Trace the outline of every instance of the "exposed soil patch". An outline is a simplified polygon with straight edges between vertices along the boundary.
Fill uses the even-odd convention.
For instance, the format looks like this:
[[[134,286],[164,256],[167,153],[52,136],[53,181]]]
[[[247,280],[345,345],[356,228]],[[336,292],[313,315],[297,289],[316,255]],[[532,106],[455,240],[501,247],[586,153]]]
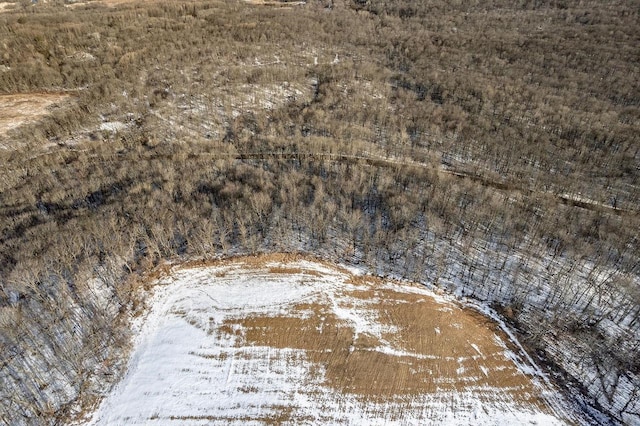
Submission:
[[[505,354],[506,338],[489,319],[475,312],[439,302],[423,294],[405,293],[383,288],[345,292],[340,306],[377,320],[383,329],[391,330],[377,336],[367,333],[356,334],[353,328],[334,314],[328,301],[296,305],[285,316],[254,316],[227,320],[218,333],[242,336],[237,345],[252,345],[305,350],[312,362],[323,367],[327,384],[342,392],[354,393],[368,400],[383,401],[391,395],[412,395],[444,391],[471,392],[482,387],[498,389],[510,398],[543,408],[544,404],[531,380]],[[377,280],[353,280],[372,284]]]
[[[245,0],[246,3],[253,5],[262,6],[266,6],[284,8],[289,8],[293,6],[298,6],[306,4],[306,1],[280,1],[258,0]]]
[[[5,136],[9,131],[18,127],[26,123],[35,121],[49,113],[51,109],[67,101],[70,95],[66,94],[46,93],[29,93],[23,94],[0,95],[0,137]]]
[[[0,3],[0,13],[2,13],[14,9],[15,7],[14,3]]]
[[[77,2],[73,3],[64,5],[70,8],[77,8],[88,5],[93,4],[101,4],[112,7],[119,6],[124,4],[141,3],[146,3],[157,2],[157,0],[141,0],[137,1],[133,0],[92,0],[88,1]]]

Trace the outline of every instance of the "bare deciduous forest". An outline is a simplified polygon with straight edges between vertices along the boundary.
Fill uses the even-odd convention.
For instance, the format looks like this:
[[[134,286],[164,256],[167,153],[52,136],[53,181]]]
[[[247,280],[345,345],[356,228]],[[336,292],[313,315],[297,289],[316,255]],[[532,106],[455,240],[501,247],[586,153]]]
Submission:
[[[479,2],[355,0],[312,0],[303,5],[259,5],[233,1],[166,1],[132,3],[16,3],[0,9],[0,94],[64,95],[44,116],[0,135],[0,421],[12,424],[54,424],[78,417],[91,408],[122,371],[128,344],[128,320],[144,302],[145,276],[165,260],[224,257],[242,253],[301,252],[365,268],[374,273],[430,283],[485,302],[501,313],[593,423],[640,423],[640,30],[638,1],[491,1]]]

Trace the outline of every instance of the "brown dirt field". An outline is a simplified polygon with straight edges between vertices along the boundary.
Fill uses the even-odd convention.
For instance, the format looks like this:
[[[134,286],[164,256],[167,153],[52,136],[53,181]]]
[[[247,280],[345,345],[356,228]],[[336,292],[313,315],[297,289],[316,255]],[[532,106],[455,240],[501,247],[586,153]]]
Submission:
[[[491,320],[476,312],[450,303],[445,304],[424,294],[399,291],[389,288],[389,282],[370,276],[351,275],[346,282],[358,287],[338,295],[338,306],[343,309],[352,309],[369,318],[376,318],[380,324],[393,332],[384,332],[381,337],[365,333],[357,334],[349,324],[339,319],[334,312],[329,297],[316,302],[298,304],[285,315],[275,316],[252,316],[228,319],[214,331],[217,338],[235,337],[239,346],[264,346],[305,350],[310,361],[321,367],[317,372],[324,376],[325,384],[339,391],[353,394],[370,401],[383,401],[394,396],[406,396],[443,391],[464,391],[475,392],[479,387],[499,390],[507,398],[544,409],[545,405],[530,377],[521,372],[515,364],[505,356],[505,345],[508,339]],[[273,254],[224,261],[215,263],[240,264],[246,268],[267,268],[269,273],[282,274],[318,273],[287,265],[269,266],[274,262],[287,262],[304,259],[301,255]],[[379,349],[384,346],[392,346],[398,353],[386,353]],[[491,398],[486,392],[478,391],[478,398]]]
[[[67,94],[43,93],[29,93],[23,94],[0,95],[0,137],[5,136],[9,131],[18,127],[23,124],[35,121],[49,113],[50,108],[67,101],[71,96]]]

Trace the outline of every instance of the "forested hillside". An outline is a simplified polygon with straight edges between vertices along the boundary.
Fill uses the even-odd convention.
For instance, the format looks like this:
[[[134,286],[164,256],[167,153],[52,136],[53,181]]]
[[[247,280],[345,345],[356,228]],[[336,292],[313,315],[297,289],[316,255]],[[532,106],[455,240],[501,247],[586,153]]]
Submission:
[[[128,321],[144,304],[146,276],[165,260],[204,259],[256,252],[302,252],[396,277],[432,284],[484,302],[499,311],[593,423],[640,424],[640,34],[638,1],[442,1],[314,0],[303,4],[257,5],[234,1],[14,4],[0,9],[0,94],[63,95],[44,117],[0,134],[0,420],[12,424],[52,424],[74,418],[91,408],[121,373],[128,346]]]

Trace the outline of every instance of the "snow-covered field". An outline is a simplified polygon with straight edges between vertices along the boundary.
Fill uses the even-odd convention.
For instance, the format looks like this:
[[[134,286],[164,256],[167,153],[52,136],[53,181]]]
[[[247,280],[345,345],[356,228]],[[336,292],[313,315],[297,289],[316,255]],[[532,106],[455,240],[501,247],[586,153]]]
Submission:
[[[534,366],[493,320],[420,286],[374,279],[342,268],[299,258],[291,260],[271,256],[259,258],[241,258],[198,267],[175,267],[170,275],[157,282],[147,311],[134,323],[136,337],[127,373],[92,416],[89,425],[214,424],[418,424],[549,425],[575,422],[563,408],[562,399]]]

